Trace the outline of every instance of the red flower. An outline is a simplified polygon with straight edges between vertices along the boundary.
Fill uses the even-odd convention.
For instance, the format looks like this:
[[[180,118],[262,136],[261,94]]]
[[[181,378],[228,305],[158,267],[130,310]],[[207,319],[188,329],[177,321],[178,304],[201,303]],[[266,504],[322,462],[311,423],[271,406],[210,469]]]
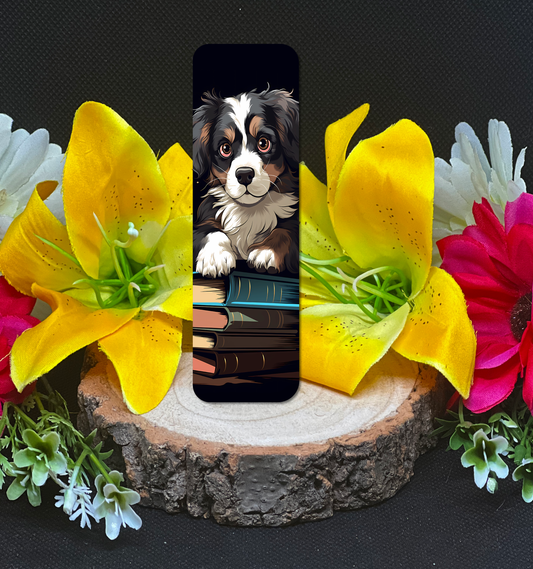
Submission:
[[[516,201],[507,203],[504,229],[485,198],[480,205],[475,203],[472,210],[477,225],[467,227],[461,235],[448,237],[437,242],[443,260],[442,268],[451,274],[461,287],[467,301],[468,313],[477,335],[477,350],[473,385],[468,399],[464,404],[472,411],[478,413],[488,410],[507,398],[513,389],[520,373],[524,377],[523,396],[528,408],[533,409],[533,330],[532,323],[533,247],[533,195],[523,193]],[[532,365],[528,366],[529,358]]]
[[[36,299],[21,294],[8,284],[4,277],[0,277],[0,403],[7,402],[20,403],[35,389],[35,383],[29,386],[19,393],[14,386],[11,380],[9,358],[11,348],[16,338],[27,329],[32,327],[39,323],[38,319],[29,315],[32,310]],[[0,405],[0,416],[2,410]]]

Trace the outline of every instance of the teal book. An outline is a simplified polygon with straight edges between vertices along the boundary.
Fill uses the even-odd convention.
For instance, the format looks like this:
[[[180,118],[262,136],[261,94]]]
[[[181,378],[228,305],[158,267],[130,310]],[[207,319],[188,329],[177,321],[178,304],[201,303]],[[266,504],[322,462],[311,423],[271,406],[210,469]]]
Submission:
[[[299,279],[295,278],[261,274],[252,272],[233,271],[228,277],[209,279],[203,277],[195,272],[193,276],[193,303],[195,307],[204,306],[218,306],[252,308],[275,308],[289,310],[299,310]]]

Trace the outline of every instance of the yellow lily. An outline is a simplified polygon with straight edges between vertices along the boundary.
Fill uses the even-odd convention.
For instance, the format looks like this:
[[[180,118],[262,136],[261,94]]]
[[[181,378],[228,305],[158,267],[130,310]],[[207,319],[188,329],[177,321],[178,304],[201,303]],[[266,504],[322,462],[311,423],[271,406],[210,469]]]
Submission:
[[[113,363],[120,381],[125,402],[133,413],[144,413],[157,405],[169,389],[181,357],[183,320],[192,320],[192,261],[191,160],[178,144],[171,147],[158,161],[146,142],[116,113],[102,104],[91,102],[82,104],[75,117],[64,170],[63,187],[66,227],[55,218],[43,202],[57,184],[48,182],[37,185],[25,210],[11,225],[0,247],[0,270],[17,290],[47,302],[54,311],[47,319],[17,338],[11,353],[11,371],[14,384],[20,390],[54,367],[70,354],[96,341]]]
[[[302,164],[300,172],[301,196],[301,369],[302,377],[351,394],[369,369],[385,355],[391,348],[406,358],[433,366],[449,380],[464,398],[469,394],[475,359],[476,341],[462,292],[451,276],[440,269],[431,266],[434,177],[434,159],[430,142],[426,134],[412,121],[402,120],[377,136],[360,142],[346,158],[348,143],[368,113],[369,105],[363,105],[345,118],[329,126],[325,136],[327,179],[327,188]]]

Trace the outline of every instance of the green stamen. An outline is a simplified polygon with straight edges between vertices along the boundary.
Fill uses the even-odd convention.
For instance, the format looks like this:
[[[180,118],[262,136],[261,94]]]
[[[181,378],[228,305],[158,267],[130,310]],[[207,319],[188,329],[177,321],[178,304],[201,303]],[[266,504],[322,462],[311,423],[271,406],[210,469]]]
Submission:
[[[134,225],[131,221],[128,224],[129,227],[127,232],[129,236],[128,241],[122,242],[119,240],[114,240],[115,245],[121,248],[129,248],[138,236],[139,234],[138,230],[136,230]]]
[[[403,271],[393,266],[383,266],[370,270],[358,275],[352,275],[335,265],[351,260],[347,255],[328,260],[318,260],[306,254],[301,254],[300,266],[315,278],[340,302],[355,304],[371,319],[378,322],[387,315],[392,313],[407,302],[411,293],[411,284]],[[348,299],[337,292],[331,284],[326,280],[326,276],[330,278],[335,278],[351,285],[343,284],[342,289],[343,295],[348,294]]]
[[[110,247],[112,246],[110,241],[106,233],[97,216],[93,211],[93,215],[98,226],[108,246]]]
[[[80,279],[76,281],[72,284],[75,286],[81,283],[84,284],[88,284],[94,290],[97,300],[98,303],[101,308],[105,308],[105,303],[102,298],[98,287],[98,283],[96,280],[96,282],[91,279]]]
[[[376,314],[368,310],[361,300],[357,296],[353,290],[354,289],[347,288],[348,292],[351,298],[356,305],[370,318],[376,322],[378,322],[382,319]]]
[[[46,239],[35,234],[34,235],[43,242],[51,247],[55,250],[63,255],[77,266],[80,268],[82,267],[76,258],[65,251],[58,246]]]
[[[139,287],[136,283],[130,282],[128,286],[128,287],[127,291],[131,306],[133,307],[137,307],[138,306],[137,301],[137,299],[135,295],[135,290],[141,291]]]
[[[301,267],[308,272],[318,280],[342,303],[348,304],[350,302],[343,297],[322,277],[315,271],[305,264],[301,263]]]
[[[127,302],[131,308],[137,308],[146,300],[156,293],[161,284],[155,273],[165,267],[161,264],[154,267],[151,259],[156,251],[159,242],[168,225],[164,228],[156,242],[151,249],[143,267],[134,274],[134,269],[138,268],[139,264],[128,257],[127,250],[139,236],[139,232],[131,221],[128,225],[128,240],[124,242],[117,240],[110,240],[96,214],[93,214],[97,225],[110,251],[113,264],[114,273],[103,279],[94,279],[87,275],[83,278],[77,280],[69,287],[60,292],[67,292],[81,285],[92,288],[99,306],[103,309],[108,309],[116,307],[128,308],[121,303]],[[63,255],[81,269],[81,265],[76,258],[45,238],[36,235],[37,238]]]

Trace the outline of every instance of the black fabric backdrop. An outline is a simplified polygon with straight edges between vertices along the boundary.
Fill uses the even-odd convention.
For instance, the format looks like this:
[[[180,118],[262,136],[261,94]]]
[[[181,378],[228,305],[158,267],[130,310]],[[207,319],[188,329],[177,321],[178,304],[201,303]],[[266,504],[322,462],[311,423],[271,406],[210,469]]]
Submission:
[[[154,149],[163,152],[177,140],[191,152],[192,60],[195,49],[205,43],[289,43],[300,58],[301,157],[318,177],[325,180],[323,137],[326,126],[366,101],[371,104],[371,113],[356,136],[367,138],[406,116],[427,130],[437,156],[448,158],[456,124],[466,119],[484,139],[490,117],[508,122],[516,151],[533,140],[531,113],[533,84],[532,9],[529,0],[505,1],[337,1],[196,1],[189,4],[157,0],[69,2],[0,0],[0,110],[15,118],[15,127],[49,129],[52,140],[66,148],[74,111],[84,100],[98,100],[112,107],[143,135]],[[461,468],[458,453],[445,453],[443,445],[418,460],[414,478],[397,496],[382,505],[356,512],[338,513],[330,520],[282,529],[247,529],[220,527],[211,521],[141,509],[144,525],[141,531],[125,530],[115,543],[106,541],[101,523],[95,531],[80,530],[53,506],[53,491],[44,492],[45,504],[35,510],[22,500],[11,504],[0,492],[0,558],[3,567],[162,567],[466,567],[532,567],[530,548],[533,507],[521,502],[519,486],[506,480],[495,497],[474,488],[472,472]],[[72,398],[81,359],[77,355],[54,374]],[[527,156],[523,176],[533,188],[533,159]]]

